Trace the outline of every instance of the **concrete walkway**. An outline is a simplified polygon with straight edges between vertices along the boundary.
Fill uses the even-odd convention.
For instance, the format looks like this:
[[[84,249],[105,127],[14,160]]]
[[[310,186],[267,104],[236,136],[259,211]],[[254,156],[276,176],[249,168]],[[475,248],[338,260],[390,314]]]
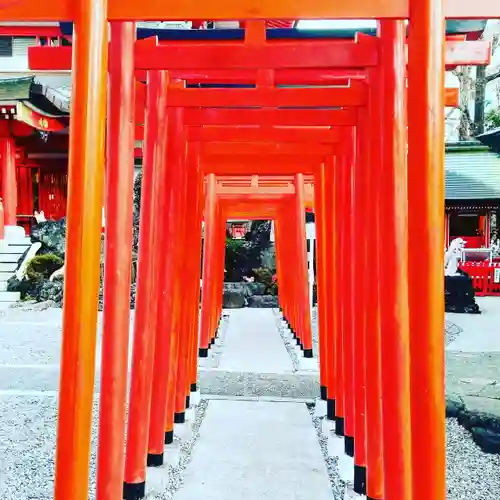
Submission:
[[[311,416],[305,403],[297,401],[279,401],[272,398],[244,400],[225,395],[222,399],[210,399],[190,460],[185,471],[183,485],[174,496],[174,500],[259,500],[263,499],[282,500],[332,500],[333,495],[325,463]],[[222,348],[219,369],[227,372],[248,372],[253,378],[272,373],[274,378],[269,382],[276,390],[292,369],[292,362],[276,326],[276,320],[272,310],[260,309],[231,310]]]
[[[332,500],[332,493],[316,433],[306,406],[300,403],[270,402],[255,402],[211,400],[205,418],[200,429],[200,436],[194,448],[191,461],[185,473],[184,486],[174,495],[174,500],[259,500],[263,499],[282,500]]]
[[[218,369],[229,371],[264,373],[280,373],[289,372],[293,369],[291,359],[287,352],[282,339],[277,330],[275,317],[271,309],[241,309],[230,311],[229,322],[225,336],[225,342]]]

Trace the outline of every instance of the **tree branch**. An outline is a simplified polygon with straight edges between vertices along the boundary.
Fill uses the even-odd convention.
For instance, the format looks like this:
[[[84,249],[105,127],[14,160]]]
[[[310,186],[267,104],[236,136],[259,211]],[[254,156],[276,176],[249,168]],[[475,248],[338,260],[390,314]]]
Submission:
[[[485,79],[486,83],[488,83],[499,78],[500,78],[500,69],[499,69],[493,73],[486,76]]]

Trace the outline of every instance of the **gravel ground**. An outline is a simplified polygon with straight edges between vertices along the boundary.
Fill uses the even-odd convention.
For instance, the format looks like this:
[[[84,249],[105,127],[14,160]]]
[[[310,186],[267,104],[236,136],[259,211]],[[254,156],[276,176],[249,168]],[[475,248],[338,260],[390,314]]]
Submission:
[[[446,425],[447,435],[447,500],[492,500],[500,498],[500,456],[485,454],[473,441],[469,432],[459,425],[455,419],[447,419]]]
[[[333,499],[342,499],[346,486],[340,477],[338,467],[338,458],[329,456],[328,451],[328,438],[322,433],[322,418],[315,416],[314,411],[314,405],[307,405],[310,414],[312,419],[312,422],[317,434],[319,443],[324,460],[332,491]]]

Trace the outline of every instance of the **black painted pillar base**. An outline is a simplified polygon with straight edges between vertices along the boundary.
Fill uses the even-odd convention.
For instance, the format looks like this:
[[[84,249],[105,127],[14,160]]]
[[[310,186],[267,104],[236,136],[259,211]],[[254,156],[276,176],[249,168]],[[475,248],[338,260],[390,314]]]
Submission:
[[[313,358],[313,350],[311,349],[305,349],[304,350],[303,345],[301,345],[301,349],[302,349],[304,354],[304,358]]]
[[[197,392],[197,383],[192,383],[190,387],[190,392]]]
[[[325,386],[320,386],[320,399],[323,401],[327,401],[327,387]]]
[[[179,413],[175,413],[174,416],[174,423],[176,424],[180,424],[185,423],[185,413],[183,412]]]
[[[339,436],[344,436],[344,418],[342,417],[336,417],[335,420],[335,434]]]
[[[164,444],[169,445],[167,444],[172,444],[174,440],[174,432],[172,431],[166,431],[164,437]]]
[[[150,467],[159,467],[163,465],[163,453],[159,453],[161,454],[148,454],[147,457],[147,466]]]
[[[301,342],[300,337],[296,336],[298,337],[294,337],[296,338],[296,342],[298,346],[301,346]]]
[[[190,397],[188,394],[186,397],[185,404],[185,408],[188,409],[190,408]]]
[[[366,467],[362,466],[354,465],[354,491],[361,495],[366,495]]]
[[[208,356],[208,348],[199,348],[199,357],[202,358],[207,358]]]
[[[345,435],[344,438],[345,452],[348,456],[353,457],[354,457],[354,437],[349,436]]]
[[[123,500],[139,500],[145,497],[145,482],[139,483],[128,483],[124,482],[123,489]]]
[[[327,399],[327,413],[326,418],[331,421],[335,420],[336,403],[335,399]]]

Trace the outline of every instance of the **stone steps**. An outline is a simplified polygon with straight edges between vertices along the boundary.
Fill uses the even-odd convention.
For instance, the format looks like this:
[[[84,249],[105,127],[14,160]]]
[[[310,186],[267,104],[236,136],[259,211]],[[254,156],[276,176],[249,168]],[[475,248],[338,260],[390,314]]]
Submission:
[[[19,260],[25,252],[31,245],[30,239],[26,237],[18,237],[11,239],[2,241],[0,247],[0,304],[3,308],[19,301],[20,299],[20,293],[7,291],[7,283],[9,278],[12,277],[17,268]]]
[[[19,301],[20,299],[20,292],[0,291],[0,302],[5,303],[14,303]]]

